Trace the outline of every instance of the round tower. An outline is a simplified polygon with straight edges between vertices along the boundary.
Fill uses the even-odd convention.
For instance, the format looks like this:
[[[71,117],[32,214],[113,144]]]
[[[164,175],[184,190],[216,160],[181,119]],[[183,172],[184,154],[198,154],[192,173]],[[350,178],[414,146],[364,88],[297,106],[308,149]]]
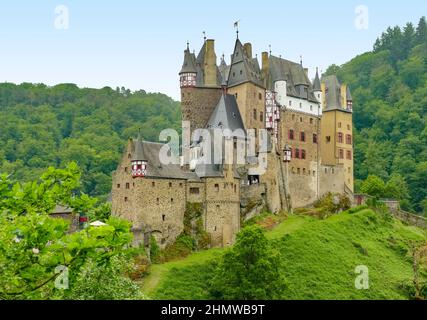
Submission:
[[[147,160],[144,154],[143,145],[140,133],[139,131],[137,142],[136,140],[135,145],[135,150],[131,161],[132,175],[133,178],[143,178],[146,176],[147,172]]]
[[[196,80],[197,72],[195,64],[195,58],[190,52],[189,48],[189,44],[187,42],[187,48],[184,52],[184,62],[181,70],[179,74],[180,76],[180,85],[181,89],[186,88],[192,88],[196,86]]]

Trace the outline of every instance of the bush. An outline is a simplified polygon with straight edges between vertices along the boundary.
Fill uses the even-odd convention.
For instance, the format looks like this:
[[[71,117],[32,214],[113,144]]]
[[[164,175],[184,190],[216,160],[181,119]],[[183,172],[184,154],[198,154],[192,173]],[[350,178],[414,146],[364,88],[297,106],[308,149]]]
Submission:
[[[325,218],[331,214],[336,214],[343,211],[350,209],[351,205],[350,199],[346,195],[342,194],[338,194],[328,193],[319,200],[315,202],[314,207],[318,209],[318,213],[320,217]]]
[[[359,206],[358,206],[351,208],[346,211],[347,213],[352,214],[357,213],[361,211],[369,208],[369,206],[367,205],[361,205]]]

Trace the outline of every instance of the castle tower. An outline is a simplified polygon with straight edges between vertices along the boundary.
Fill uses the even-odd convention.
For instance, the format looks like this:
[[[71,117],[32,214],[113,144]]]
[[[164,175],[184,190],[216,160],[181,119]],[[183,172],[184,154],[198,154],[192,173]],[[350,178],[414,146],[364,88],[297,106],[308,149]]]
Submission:
[[[147,172],[147,162],[146,158],[144,154],[143,146],[141,136],[139,131],[137,142],[136,140],[135,145],[135,151],[131,161],[131,169],[132,177],[135,178],[143,178],[146,176]]]
[[[244,125],[246,129],[255,129],[258,143],[259,130],[265,128],[265,87],[263,81],[262,73],[257,58],[252,58],[252,47],[250,43],[244,45],[236,38],[235,48],[231,58],[231,64],[228,76],[228,93],[235,96],[243,119]]]
[[[353,128],[352,99],[350,90],[346,84],[341,85],[335,75],[324,77],[321,85],[323,98],[323,116],[321,124],[322,135],[321,150],[321,156],[323,164],[330,165],[342,165],[344,169],[345,183],[348,191],[354,192],[354,172],[353,149]]]
[[[181,99],[182,111],[182,121],[189,121],[191,133],[196,129],[204,128],[214,108],[219,100],[221,93],[221,77],[216,62],[216,56],[214,44],[214,40],[207,39],[204,43],[196,59],[195,54],[190,52],[188,45],[184,53],[184,62],[180,74]]]

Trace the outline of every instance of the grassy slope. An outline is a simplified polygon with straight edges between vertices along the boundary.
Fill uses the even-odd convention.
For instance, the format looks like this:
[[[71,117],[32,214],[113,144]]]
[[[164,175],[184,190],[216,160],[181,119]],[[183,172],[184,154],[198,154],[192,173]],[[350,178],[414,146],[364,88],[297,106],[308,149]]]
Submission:
[[[407,250],[402,239],[426,240],[426,233],[416,228],[404,226],[398,221],[386,222],[370,210],[365,210],[352,215],[344,213],[325,220],[318,220],[313,218],[293,216],[266,234],[269,239],[276,242],[284,257],[283,273],[287,279],[288,287],[284,292],[283,299],[406,299],[405,293],[400,285],[411,280],[411,263],[406,254]],[[194,254],[184,260],[153,266],[150,274],[144,281],[143,290],[149,297],[157,299],[207,299],[207,282],[212,272],[212,261],[217,260],[223,250],[215,249]],[[363,291],[356,290],[354,286],[355,277],[354,268],[359,265],[369,266],[370,289]]]

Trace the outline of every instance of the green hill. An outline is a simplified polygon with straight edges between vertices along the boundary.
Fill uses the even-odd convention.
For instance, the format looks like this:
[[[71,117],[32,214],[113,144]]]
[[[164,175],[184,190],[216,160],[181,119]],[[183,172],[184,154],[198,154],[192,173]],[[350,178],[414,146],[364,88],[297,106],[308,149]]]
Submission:
[[[266,232],[267,237],[281,250],[284,262],[281,271],[287,281],[287,287],[283,293],[283,299],[407,299],[409,295],[407,288],[412,279],[412,264],[408,244],[412,241],[423,241],[427,239],[425,230],[403,225],[400,221],[385,218],[370,210],[364,210],[353,214],[345,213],[333,216],[325,220],[302,216],[292,216],[271,231]],[[148,277],[143,279],[142,289],[151,299],[209,299],[208,284],[213,274],[213,266],[225,249],[215,249],[196,253],[180,261],[151,266]],[[363,264],[369,268],[370,290],[357,290],[354,285],[356,277],[355,268]]]

